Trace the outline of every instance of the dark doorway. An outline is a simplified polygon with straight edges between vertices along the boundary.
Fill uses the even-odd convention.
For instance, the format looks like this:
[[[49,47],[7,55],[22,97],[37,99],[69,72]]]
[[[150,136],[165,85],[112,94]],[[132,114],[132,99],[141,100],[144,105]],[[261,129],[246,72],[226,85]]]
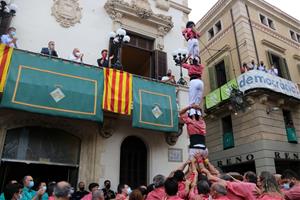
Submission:
[[[1,159],[0,172],[0,180],[3,180],[0,186],[2,190],[4,184],[9,180],[14,179],[20,180],[24,176],[30,174],[37,181],[41,180],[45,181],[60,180],[66,180],[75,185],[77,181],[77,178],[79,162],[80,148],[81,142],[79,138],[62,130],[58,129],[39,127],[23,127],[21,128],[11,129],[7,131]]]
[[[222,61],[215,66],[216,72],[217,82],[217,86],[220,87],[225,84],[226,84],[227,80],[226,77],[226,73],[225,64],[224,60]]]
[[[121,146],[120,170],[120,183],[127,184],[132,188],[136,188],[141,185],[146,185],[147,183],[147,149],[143,141],[137,137],[133,136],[128,136],[123,142]]]
[[[70,167],[54,165],[36,164],[28,164],[20,162],[2,162],[0,169],[0,176],[2,181],[1,183],[1,191],[3,191],[5,185],[8,181],[12,180],[16,180],[20,183],[22,183],[22,180],[25,175],[30,175],[34,178],[35,186],[36,188],[40,182],[44,182],[48,183],[52,181],[58,182],[63,180],[70,182],[74,186],[76,186],[78,170],[78,168],[74,167]]]
[[[282,174],[285,170],[289,169],[295,172],[299,177],[300,175],[300,161],[298,160],[289,160],[281,159],[283,160],[275,159],[275,163],[276,173],[278,174]],[[298,159],[298,156],[297,157]]]
[[[250,171],[257,173],[256,172],[255,162],[254,161],[250,161],[248,162],[247,162],[236,164],[224,166],[221,166],[221,168],[224,173],[233,172],[237,172],[241,174],[242,176],[245,172]]]

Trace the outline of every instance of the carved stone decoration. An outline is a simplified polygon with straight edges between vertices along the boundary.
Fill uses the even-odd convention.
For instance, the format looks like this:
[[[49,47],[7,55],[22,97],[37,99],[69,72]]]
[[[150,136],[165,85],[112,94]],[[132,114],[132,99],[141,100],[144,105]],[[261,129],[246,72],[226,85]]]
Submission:
[[[261,95],[259,98],[259,102],[262,104],[266,104],[268,100],[268,95]]]
[[[173,146],[175,145],[179,137],[182,133],[183,132],[183,128],[184,124],[180,123],[179,122],[178,132],[176,133],[165,133],[165,140],[168,145]]]
[[[147,19],[153,15],[153,13],[150,5],[148,1],[149,0],[132,0],[132,5],[135,10],[137,15],[141,18],[143,19]]]
[[[156,0],[156,7],[162,10],[167,11],[168,11],[170,7],[170,3],[169,0]]]
[[[51,10],[52,10],[52,14],[56,19],[57,22],[63,27],[68,28],[75,25],[76,23],[80,23],[82,16],[81,12],[82,10],[79,5],[78,0],[54,0],[54,3]]]
[[[99,131],[100,135],[104,138],[108,138],[112,136],[114,131],[116,131],[111,127],[113,127],[112,120],[106,121],[108,120],[104,121],[102,125],[99,125]]]
[[[129,19],[129,18],[133,20],[143,19],[147,20],[149,26],[155,27],[157,29],[157,33],[155,33],[161,37],[165,36],[174,26],[173,21],[172,23],[172,18],[173,17],[160,14],[153,13],[153,12],[149,3],[148,0],[133,0],[129,3],[123,0],[107,0],[107,1],[104,6],[104,7],[106,11],[110,17],[114,22],[114,23],[118,23],[122,24],[122,19],[126,18]]]

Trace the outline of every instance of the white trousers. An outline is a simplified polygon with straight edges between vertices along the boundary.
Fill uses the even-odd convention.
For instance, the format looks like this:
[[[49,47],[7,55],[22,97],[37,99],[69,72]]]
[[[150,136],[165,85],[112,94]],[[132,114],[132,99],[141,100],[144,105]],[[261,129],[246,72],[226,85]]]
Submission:
[[[188,54],[192,57],[190,58],[195,58],[199,56],[199,50],[200,52],[198,39],[194,38],[190,39],[188,41]]]
[[[196,154],[199,154],[203,156],[201,157],[207,158],[208,156],[208,151],[207,147],[204,151],[203,149],[190,148],[188,149],[189,159],[193,159]]]
[[[195,104],[200,105],[203,97],[204,84],[202,80],[198,79],[194,79],[190,81],[189,94],[189,105]],[[196,110],[192,108],[192,109],[189,110],[189,115],[193,115],[197,113],[200,117],[201,115],[201,114],[200,110]]]

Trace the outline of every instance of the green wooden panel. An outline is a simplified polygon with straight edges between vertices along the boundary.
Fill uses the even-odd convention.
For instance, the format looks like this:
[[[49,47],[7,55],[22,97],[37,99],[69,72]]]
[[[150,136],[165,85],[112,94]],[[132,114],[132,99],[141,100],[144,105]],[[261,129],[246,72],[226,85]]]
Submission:
[[[286,130],[288,142],[294,143],[298,143],[298,140],[297,135],[295,129],[296,128],[286,128]]]
[[[234,137],[232,132],[227,132],[223,134],[223,149],[227,149],[235,147],[234,146]]]
[[[215,67],[213,66],[209,67],[208,68],[209,72],[210,86],[211,91],[217,88],[216,75]]]

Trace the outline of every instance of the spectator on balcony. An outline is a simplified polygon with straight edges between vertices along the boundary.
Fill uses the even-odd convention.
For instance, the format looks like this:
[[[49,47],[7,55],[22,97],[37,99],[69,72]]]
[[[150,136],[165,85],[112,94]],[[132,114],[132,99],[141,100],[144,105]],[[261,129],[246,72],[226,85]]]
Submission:
[[[169,83],[176,84],[175,77],[176,76],[172,75],[172,73],[171,69],[168,69],[167,72],[166,76],[163,76],[161,80],[163,82]]]
[[[69,56],[69,60],[82,63],[83,62],[83,58],[84,54],[80,52],[81,51],[77,48],[74,48],[72,54]]]
[[[7,34],[2,35],[1,38],[1,43],[2,43],[14,48],[17,48],[17,42],[16,33],[16,29],[13,27],[9,27],[7,31]]]
[[[108,53],[107,49],[103,49],[101,52],[101,58],[97,59],[98,66],[101,67],[107,67],[109,66]]]
[[[248,67],[246,63],[243,63],[242,67],[240,68],[241,74],[242,74],[248,71]]]
[[[53,41],[49,41],[48,43],[48,47],[46,47],[42,48],[41,53],[41,54],[50,55],[48,56],[58,57],[58,55],[55,49],[55,42]]]
[[[261,61],[260,64],[257,69],[260,71],[266,72],[266,68],[263,61]]]
[[[268,71],[269,74],[276,76],[278,76],[278,70],[275,64],[272,65],[272,66]]]
[[[254,60],[252,60],[250,64],[248,66],[248,71],[256,69],[255,70],[257,69],[257,65],[256,65]]]

